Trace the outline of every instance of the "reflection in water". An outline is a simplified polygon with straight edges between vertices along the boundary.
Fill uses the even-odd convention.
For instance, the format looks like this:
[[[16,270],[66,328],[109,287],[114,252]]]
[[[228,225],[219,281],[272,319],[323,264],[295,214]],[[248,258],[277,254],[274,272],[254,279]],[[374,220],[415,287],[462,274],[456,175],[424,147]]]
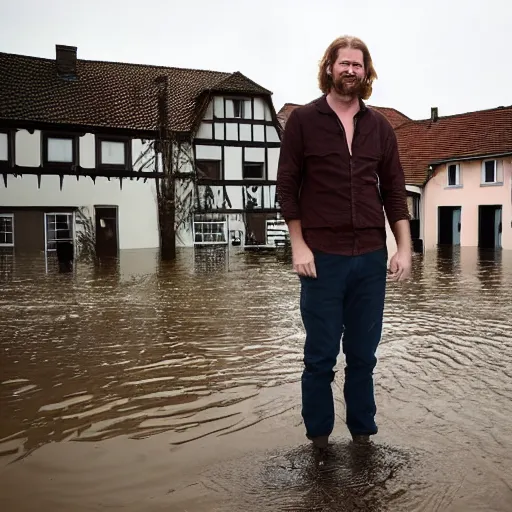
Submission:
[[[402,495],[402,491],[393,479],[400,471],[405,472],[410,462],[410,454],[384,446],[363,447],[350,444],[336,444],[329,447],[325,455],[319,455],[308,447],[300,447],[284,453],[270,453],[268,459],[259,466],[257,472],[249,460],[241,461],[233,468],[224,472],[225,481],[235,482],[239,480],[247,483],[244,503],[240,503],[240,509],[266,511],[283,510],[297,512],[324,511],[351,512],[355,511],[380,512],[387,510],[390,504]],[[264,495],[260,492],[265,489]]]
[[[160,263],[157,251],[125,251],[119,259],[93,266],[77,262],[70,274],[46,269],[44,258],[0,259],[0,351],[2,355],[0,383],[0,461],[16,461],[44,444],[66,440],[96,441],[127,435],[138,440],[163,432],[171,434],[171,444],[178,447],[212,434],[229,435],[283,414],[297,405],[298,397],[278,391],[301,379],[303,330],[298,309],[298,282],[288,263],[278,255],[247,253],[231,247],[228,255],[224,249],[180,250],[176,262]],[[413,281],[402,284],[390,284],[376,382],[381,418],[409,435],[437,436],[445,450],[461,451],[442,440],[457,438],[479,461],[492,461],[485,474],[499,473],[502,480],[512,482],[512,430],[509,419],[512,412],[512,339],[510,318],[512,313],[512,255],[505,251],[489,252],[471,248],[458,248],[416,256]],[[380,510],[403,494],[420,496],[408,510],[421,503],[422,493],[429,493],[428,504],[446,504],[447,495],[407,481],[403,468],[410,456],[380,445],[363,460],[344,443],[336,443],[322,467],[314,463],[310,450],[303,446],[255,465],[240,465],[239,471],[252,471],[250,492],[262,510]],[[448,465],[440,482],[451,492],[461,483],[448,477],[459,473]],[[339,401],[342,383],[336,381]],[[262,394],[273,387],[273,395]]]

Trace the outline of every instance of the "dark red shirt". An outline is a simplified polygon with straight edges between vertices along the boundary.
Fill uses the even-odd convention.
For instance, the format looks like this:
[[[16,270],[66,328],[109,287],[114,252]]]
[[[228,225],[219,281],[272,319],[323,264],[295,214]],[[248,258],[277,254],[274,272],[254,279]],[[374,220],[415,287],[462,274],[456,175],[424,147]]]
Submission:
[[[277,194],[282,216],[285,220],[300,219],[305,241],[311,249],[346,255],[357,255],[384,247],[386,243],[385,215],[392,226],[398,220],[409,219],[404,175],[399,157],[395,133],[387,119],[380,113],[368,107],[361,100],[359,112],[354,117],[355,128],[352,145],[352,156],[349,150],[343,126],[335,112],[330,108],[325,95],[311,103],[293,110],[286,124],[280,151],[277,180]]]

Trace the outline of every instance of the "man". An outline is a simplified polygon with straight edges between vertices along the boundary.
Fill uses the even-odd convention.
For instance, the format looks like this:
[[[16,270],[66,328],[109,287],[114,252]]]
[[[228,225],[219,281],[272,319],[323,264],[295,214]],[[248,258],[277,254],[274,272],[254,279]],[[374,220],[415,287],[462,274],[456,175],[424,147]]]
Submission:
[[[403,281],[409,277],[411,269],[411,240],[404,174],[400,163],[394,130],[383,115],[365,105],[364,100],[370,97],[376,74],[368,48],[360,39],[346,36],[337,39],[328,47],[320,64],[319,83],[323,95],[308,105],[297,108],[289,116],[283,137],[278,168],[277,191],[282,214],[289,228],[294,268],[301,281],[300,306],[306,333],[302,382],[302,413],[308,438],[319,448],[326,447],[334,426],[334,405],[331,385],[341,340],[346,360],[344,391],[346,407],[346,423],[354,442],[367,443],[378,430],[375,420],[376,409],[373,384],[373,371],[376,364],[376,351],[381,335],[388,265],[384,211],[397,243],[397,251],[389,262],[389,279]]]

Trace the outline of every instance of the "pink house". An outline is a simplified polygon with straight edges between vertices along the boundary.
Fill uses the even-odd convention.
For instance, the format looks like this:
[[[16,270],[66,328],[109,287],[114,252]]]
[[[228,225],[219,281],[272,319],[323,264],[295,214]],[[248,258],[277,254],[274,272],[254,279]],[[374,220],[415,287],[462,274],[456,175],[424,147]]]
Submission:
[[[408,183],[422,188],[421,215],[421,236],[426,250],[445,245],[512,249],[512,204],[511,200],[512,146],[512,107],[499,108],[438,118],[437,109],[432,109],[431,119],[407,122],[396,129],[402,162]]]

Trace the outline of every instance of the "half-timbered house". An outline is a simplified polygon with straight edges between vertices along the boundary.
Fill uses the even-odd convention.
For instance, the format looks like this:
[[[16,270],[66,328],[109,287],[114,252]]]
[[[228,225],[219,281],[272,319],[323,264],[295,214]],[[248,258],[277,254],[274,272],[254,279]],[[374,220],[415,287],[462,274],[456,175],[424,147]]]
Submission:
[[[53,252],[65,242],[76,251],[79,233],[88,227],[99,255],[117,255],[122,249],[153,248],[160,246],[159,214],[157,185],[162,170],[158,144],[163,121],[172,137],[175,160],[177,245],[214,244],[273,245],[273,225],[280,224],[275,197],[275,185],[280,142],[279,127],[270,91],[241,74],[78,59],[76,47],[57,45],[55,59],[0,53],[0,177],[0,246],[16,253]]]

